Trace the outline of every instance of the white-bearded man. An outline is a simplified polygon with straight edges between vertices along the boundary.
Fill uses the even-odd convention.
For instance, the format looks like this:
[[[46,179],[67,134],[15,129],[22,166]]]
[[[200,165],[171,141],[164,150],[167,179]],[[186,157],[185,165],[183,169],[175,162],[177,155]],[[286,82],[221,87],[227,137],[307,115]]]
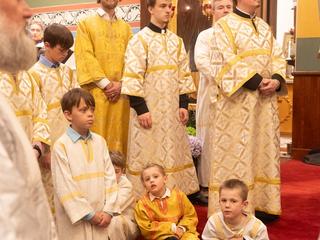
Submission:
[[[0,96],[0,167],[1,171],[0,178],[0,203],[1,207],[0,222],[1,225],[0,232],[1,239],[55,239],[56,237],[53,220],[50,211],[49,206],[42,183],[39,167],[28,139],[6,100],[1,94]],[[36,50],[33,41],[27,36],[25,28],[27,19],[31,17],[31,10],[24,0],[2,0],[0,3],[0,70],[10,72],[16,73],[22,70],[26,70],[36,61]]]

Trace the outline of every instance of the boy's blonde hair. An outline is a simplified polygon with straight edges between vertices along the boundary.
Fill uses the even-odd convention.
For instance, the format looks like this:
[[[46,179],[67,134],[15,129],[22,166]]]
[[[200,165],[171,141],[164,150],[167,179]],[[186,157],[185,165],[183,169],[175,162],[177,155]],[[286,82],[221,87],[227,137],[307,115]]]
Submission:
[[[140,178],[143,184],[143,175],[144,171],[150,168],[154,167],[158,168],[158,169],[163,176],[167,176],[166,175],[164,167],[158,164],[154,163],[150,163],[148,164],[143,168],[141,173]]]
[[[248,188],[246,184],[242,181],[238,179],[231,179],[224,181],[221,185],[219,189],[219,196],[221,193],[222,189],[240,189],[240,197],[241,197],[243,201],[245,201],[247,200],[248,192]]]
[[[125,164],[124,157],[122,153],[118,151],[110,151],[109,153],[111,160],[111,161],[113,165],[122,168],[120,169],[124,169],[125,168]]]

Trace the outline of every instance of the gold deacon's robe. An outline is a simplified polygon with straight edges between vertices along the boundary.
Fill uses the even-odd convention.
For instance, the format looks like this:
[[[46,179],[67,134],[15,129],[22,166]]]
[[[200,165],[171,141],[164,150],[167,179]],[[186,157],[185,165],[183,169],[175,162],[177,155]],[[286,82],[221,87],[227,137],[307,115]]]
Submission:
[[[18,73],[16,77],[8,73],[0,72],[0,91],[7,99],[12,109],[15,113],[18,119],[26,133],[31,143],[32,142],[41,142],[46,144],[51,145],[50,135],[49,131],[47,115],[47,110],[46,105],[42,98],[37,85],[31,75],[24,71]]]
[[[141,196],[144,191],[140,178],[141,169],[148,163],[157,163],[163,166],[168,176],[168,186],[172,187],[176,186],[187,194],[197,192],[199,188],[196,172],[191,155],[188,139],[185,126],[181,124],[179,117],[179,95],[194,92],[195,88],[189,69],[189,64],[182,39],[170,31],[160,34],[146,27],[135,35],[129,43],[126,54],[125,71],[122,86],[122,93],[127,95],[140,97],[144,98],[152,119],[152,129],[145,129],[139,125],[136,111],[131,109],[129,132],[129,138],[127,164],[127,175],[129,179],[133,184],[137,195]]]
[[[126,155],[127,148],[129,113],[129,103],[127,97],[123,96],[115,103],[109,102],[103,91],[94,83],[106,77],[109,81],[120,81],[122,77],[124,61],[124,56],[127,44],[132,35],[130,26],[122,20],[118,19],[114,21],[109,21],[98,15],[94,15],[80,21],[77,27],[77,32],[75,44],[75,54],[78,79],[81,86],[90,91],[94,98],[96,103],[95,110],[95,121],[92,130],[103,136],[106,140],[110,151],[119,151]]]
[[[246,222],[244,226],[234,229],[232,229],[225,223],[222,212],[218,212],[210,217],[207,222],[202,235],[202,240],[222,240],[234,238],[242,238],[248,240],[269,240],[267,229],[265,225],[261,221],[251,214],[247,216]]]
[[[37,84],[29,73],[22,71],[24,72],[19,72],[15,78],[12,74],[6,73],[0,73],[0,92],[6,97],[28,137],[31,143],[40,142],[51,145],[50,135],[48,123],[47,107],[41,95]],[[51,177],[51,172],[40,165],[42,179],[49,201],[51,207],[53,210],[53,191]]]
[[[67,121],[64,116],[60,105],[60,101],[64,94],[73,88],[80,87],[76,79],[76,76],[70,68],[63,64],[56,68],[51,68],[46,66],[38,61],[29,71],[34,78],[38,85],[41,94],[47,106],[48,116],[48,121],[51,133],[51,140],[53,144],[65,131],[69,123]]]
[[[280,197],[280,181],[279,166],[280,148],[279,123],[277,99],[277,94],[286,94],[287,90],[284,79],[285,73],[285,61],[282,57],[281,49],[277,45],[269,26],[261,19],[257,17],[253,19],[242,17],[235,13],[231,13],[214,24],[214,45],[218,50],[213,58],[214,78],[218,89],[217,100],[211,107],[214,116],[213,125],[210,129],[211,138],[210,147],[211,170],[209,188],[209,216],[219,209],[219,187],[222,182],[231,178],[237,178],[242,180],[249,186],[249,211],[257,210],[276,215],[281,214]],[[262,96],[258,89],[250,90],[243,86],[257,74],[264,78],[278,78],[281,84],[280,91],[267,97]]]
[[[112,213],[120,212],[117,205],[118,186],[117,186],[115,173],[109,155],[105,140],[100,136],[92,132],[90,137],[87,140],[79,139],[74,142],[66,132],[56,142],[53,149],[52,158],[52,170],[55,193],[56,220],[59,240],[75,239],[80,240],[104,240],[108,239],[108,231],[113,230],[108,227],[104,228],[89,224],[89,221],[83,220],[83,217],[92,212],[101,211]]]
[[[198,234],[196,229],[198,222],[197,214],[192,204],[184,193],[177,189],[172,189],[170,196],[162,199],[157,198],[151,201],[148,193],[139,200],[135,208],[135,218],[141,231],[142,236],[147,240],[163,240],[169,237],[176,236],[172,230],[172,225],[184,227],[186,231],[181,238],[183,240],[195,240],[199,239]]]
[[[124,174],[118,183],[118,188],[119,186],[118,192],[117,205],[119,205],[121,214],[113,217],[111,222],[109,226],[114,231],[109,232],[109,236],[110,240],[134,240],[138,237],[139,233],[138,227],[135,220],[134,215],[134,209],[136,202],[133,193],[133,188],[131,183]]]

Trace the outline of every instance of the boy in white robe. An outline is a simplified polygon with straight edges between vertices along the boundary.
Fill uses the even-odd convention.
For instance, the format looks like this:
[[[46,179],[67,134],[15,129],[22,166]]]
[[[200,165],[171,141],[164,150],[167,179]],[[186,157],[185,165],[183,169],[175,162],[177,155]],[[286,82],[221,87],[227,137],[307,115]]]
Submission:
[[[40,55],[39,61],[33,65],[29,71],[37,83],[41,94],[46,104],[48,115],[48,122],[51,133],[50,136],[52,144],[64,133],[68,125],[68,124],[63,115],[60,105],[60,100],[66,92],[73,88],[79,87],[75,73],[66,65],[61,62],[67,57],[69,50],[73,45],[74,41],[72,34],[68,28],[60,24],[51,24],[44,30],[44,39],[45,51],[43,55]]]
[[[118,189],[115,173],[109,155],[105,140],[101,136],[94,133],[89,130],[93,123],[95,102],[93,96],[85,90],[80,88],[75,88],[66,93],[61,100],[61,106],[66,118],[71,124],[67,130],[56,142],[53,148],[52,157],[52,171],[55,194],[56,219],[59,239],[96,240],[104,240],[108,239],[108,232],[112,230],[109,225],[114,214],[118,213],[117,201]]]
[[[137,238],[139,234],[139,230],[134,217],[134,209],[136,202],[133,193],[133,187],[131,183],[127,178],[125,174],[125,163],[123,155],[119,152],[115,151],[115,152],[110,151],[110,156],[112,163],[114,167],[118,185],[118,196],[117,203],[120,208],[121,214],[112,218],[110,225],[114,231],[109,236],[110,240],[133,240]]]
[[[65,131],[69,123],[65,119],[61,110],[60,104],[60,100],[67,91],[75,87],[79,87],[75,75],[71,69],[65,65],[61,63],[66,57],[70,48],[74,42],[72,34],[68,28],[60,24],[51,24],[44,30],[44,39],[45,51],[43,55],[40,55],[39,61],[33,65],[29,72],[36,82],[38,90],[43,98],[47,112],[48,124],[50,131],[50,137],[52,145]],[[46,190],[52,210],[54,213],[53,200],[53,188],[52,184],[51,173],[49,169],[42,171],[42,176],[45,176],[44,180],[46,183]],[[51,154],[44,155],[44,161],[50,163]]]
[[[219,193],[219,200],[221,211],[216,213],[210,217],[204,229],[202,236],[202,240],[218,240],[222,239],[239,240],[267,240],[269,239],[266,227],[262,222],[253,215],[246,213],[245,210],[248,204],[247,195],[248,197],[248,188],[246,184],[240,180],[236,179],[229,179],[220,186]]]

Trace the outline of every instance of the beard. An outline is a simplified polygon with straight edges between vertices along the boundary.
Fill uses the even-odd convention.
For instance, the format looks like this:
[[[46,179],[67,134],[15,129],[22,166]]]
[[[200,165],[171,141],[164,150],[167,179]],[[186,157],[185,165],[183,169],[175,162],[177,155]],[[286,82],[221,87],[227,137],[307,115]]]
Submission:
[[[5,24],[9,22],[3,17],[0,17],[0,33],[1,31],[0,40],[0,69],[6,71],[13,73],[17,73],[19,71],[24,70],[28,70],[36,61],[37,53],[35,45],[32,39],[29,38],[24,28],[19,31],[17,30],[11,30],[15,28],[7,27],[13,24]]]

